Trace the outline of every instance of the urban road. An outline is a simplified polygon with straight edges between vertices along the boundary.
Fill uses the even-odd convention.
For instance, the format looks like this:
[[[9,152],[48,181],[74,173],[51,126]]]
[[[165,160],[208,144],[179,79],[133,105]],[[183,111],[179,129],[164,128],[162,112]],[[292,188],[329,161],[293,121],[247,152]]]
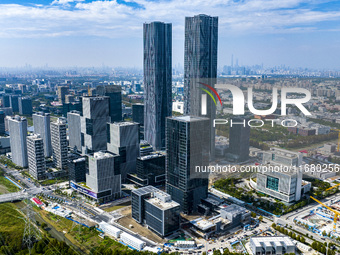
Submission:
[[[64,205],[73,211],[78,212],[83,215],[87,218],[97,223],[97,224],[103,221],[109,223],[122,230],[146,242],[148,246],[154,246],[158,244],[125,228],[115,222],[113,217],[108,213],[99,210],[90,206],[83,202],[75,201],[73,200]],[[12,170],[1,164],[0,166],[7,174],[12,176],[20,183],[24,183],[28,188],[23,188],[23,190],[18,192],[0,195],[0,203],[7,202],[17,201],[25,199],[33,196],[40,193],[44,193],[46,195],[51,195],[52,191],[41,187],[37,187],[34,183],[27,178],[23,176],[18,170]],[[298,226],[294,223],[294,219],[299,215],[304,214],[309,211],[321,205],[314,203],[303,208],[280,217],[280,222],[292,230],[302,233],[304,235],[313,236],[314,239],[320,242],[324,242],[324,238],[323,238],[318,235]],[[325,203],[337,197],[336,193],[335,195],[329,197],[322,200]],[[63,197],[53,194],[53,196],[62,199],[60,200],[65,200]],[[270,224],[270,221],[264,218],[264,223]],[[306,240],[312,242],[307,236]]]
[[[53,194],[51,189],[54,185],[47,186],[43,188],[41,187],[37,187],[35,183],[22,175],[19,170],[13,170],[8,168],[4,165],[0,163],[0,167],[5,171],[7,175],[13,176],[18,183],[23,183],[29,188],[23,188],[23,190],[18,192],[0,195],[0,203],[18,201],[31,197],[35,195],[43,193],[48,196],[52,196],[58,198],[62,201],[65,201],[65,198],[61,196]],[[146,242],[147,245],[152,247],[158,245],[156,243],[138,234],[137,234],[115,222],[113,217],[110,214],[92,207],[84,202],[71,200],[66,204],[63,205],[75,212],[78,212],[82,215],[98,224],[103,221],[109,223],[122,230]]]

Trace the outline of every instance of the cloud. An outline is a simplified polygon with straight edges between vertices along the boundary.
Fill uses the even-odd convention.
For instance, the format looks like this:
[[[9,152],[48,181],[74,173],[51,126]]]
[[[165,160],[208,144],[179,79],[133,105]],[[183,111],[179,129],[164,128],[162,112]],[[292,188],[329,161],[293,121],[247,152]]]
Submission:
[[[57,5],[55,4],[64,5],[69,5],[71,3],[77,2],[81,2],[85,0],[55,0],[50,4],[53,5]]]
[[[0,37],[34,37],[87,36],[112,37],[141,37],[142,23],[156,20],[173,23],[173,33],[175,38],[183,36],[184,24],[184,17],[203,13],[219,17],[219,29],[220,35],[254,33],[268,34],[273,33],[293,33],[310,32],[324,30],[323,22],[333,22],[336,27],[340,20],[340,11],[335,8],[331,11],[325,11],[319,7],[319,3],[326,4],[332,2],[324,0],[323,2],[303,0],[245,0],[241,1],[227,0],[206,1],[200,0],[165,0],[155,1],[151,0],[103,1],[95,0],[89,3],[82,0],[54,0],[51,4],[30,6],[15,4],[0,4],[0,25],[2,29]]]

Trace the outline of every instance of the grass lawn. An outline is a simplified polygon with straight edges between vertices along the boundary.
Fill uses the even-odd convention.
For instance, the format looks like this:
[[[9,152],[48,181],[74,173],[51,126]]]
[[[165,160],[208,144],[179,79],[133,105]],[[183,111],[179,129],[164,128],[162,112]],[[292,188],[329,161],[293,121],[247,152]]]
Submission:
[[[119,205],[114,206],[103,209],[103,210],[107,212],[111,212],[125,207],[131,205],[131,202],[129,201],[124,203],[123,203]]]
[[[16,192],[21,190],[15,185],[4,177],[5,176],[0,176],[0,194],[1,194],[11,193]]]
[[[46,180],[39,182],[41,185],[45,186],[61,183],[66,181],[69,179],[54,179],[50,180]]]
[[[80,229],[78,224],[74,225],[72,221],[62,217],[57,216],[45,211],[39,211],[39,212],[43,219],[54,227],[57,231],[65,233],[65,237],[71,242],[82,250],[85,254],[89,254],[91,249],[96,246],[101,245],[99,244],[104,241],[98,236],[98,232],[95,230],[90,230],[89,228],[81,226]]]

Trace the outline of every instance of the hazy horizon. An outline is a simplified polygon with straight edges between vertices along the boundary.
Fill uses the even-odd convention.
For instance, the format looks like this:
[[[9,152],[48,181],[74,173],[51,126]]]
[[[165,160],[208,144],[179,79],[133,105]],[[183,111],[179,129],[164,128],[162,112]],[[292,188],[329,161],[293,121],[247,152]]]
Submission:
[[[230,65],[232,54],[234,57],[234,65],[238,61],[239,65],[263,64],[268,67],[281,65],[319,69],[340,69],[340,2],[329,0],[312,1],[294,0],[279,1],[275,0],[246,0],[242,1],[218,0],[212,2],[183,0],[185,1],[173,0],[156,1],[150,0],[107,1],[89,0],[2,0],[0,6],[0,67],[22,67],[28,64],[38,68],[47,65],[51,67],[89,67],[114,66],[142,68],[143,41],[142,32],[144,22],[161,21],[173,24],[173,66],[179,64],[183,66],[184,58],[184,18],[202,13],[219,17],[218,66]]]

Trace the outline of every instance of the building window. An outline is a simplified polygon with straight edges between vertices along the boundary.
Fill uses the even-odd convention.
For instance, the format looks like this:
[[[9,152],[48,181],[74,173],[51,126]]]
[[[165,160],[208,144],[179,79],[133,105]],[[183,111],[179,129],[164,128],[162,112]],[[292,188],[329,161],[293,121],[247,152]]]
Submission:
[[[278,178],[270,177],[272,176],[267,176],[267,183],[266,188],[276,191],[278,191],[279,181],[279,179]]]

